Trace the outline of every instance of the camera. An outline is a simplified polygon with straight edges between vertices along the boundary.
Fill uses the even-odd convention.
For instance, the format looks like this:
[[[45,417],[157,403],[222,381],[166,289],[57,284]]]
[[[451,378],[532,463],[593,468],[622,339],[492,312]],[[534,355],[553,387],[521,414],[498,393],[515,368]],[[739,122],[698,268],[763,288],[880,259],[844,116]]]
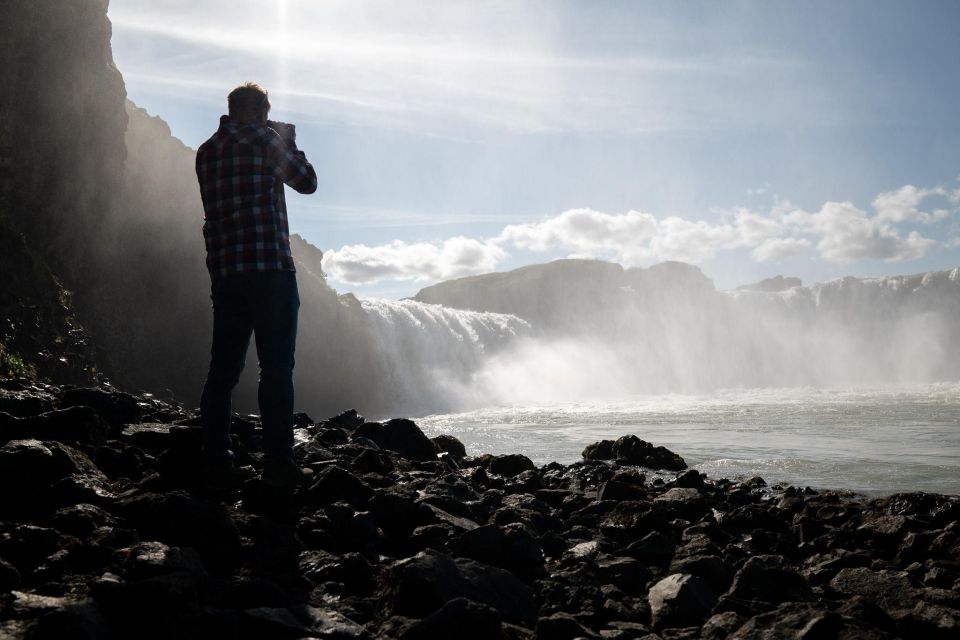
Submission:
[[[285,142],[294,142],[296,137],[295,125],[277,121],[268,120],[266,125],[276,131]]]

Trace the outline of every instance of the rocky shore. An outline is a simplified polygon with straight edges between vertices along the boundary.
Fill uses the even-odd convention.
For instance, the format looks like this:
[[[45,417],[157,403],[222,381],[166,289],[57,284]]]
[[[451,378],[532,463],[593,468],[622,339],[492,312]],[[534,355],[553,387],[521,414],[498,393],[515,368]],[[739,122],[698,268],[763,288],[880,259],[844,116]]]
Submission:
[[[630,435],[588,446],[580,463],[536,466],[525,456],[470,453],[452,436],[429,438],[409,419],[367,422],[353,410],[320,422],[298,413],[296,456],[314,477],[294,495],[280,493],[254,478],[235,491],[216,493],[202,483],[198,416],[174,404],[104,388],[53,387],[20,380],[0,380],[0,638],[234,638],[571,639],[950,638],[960,637],[960,499],[916,492],[872,499],[836,492],[707,478],[687,466],[679,455]],[[233,435],[239,462],[260,468],[260,428],[256,417],[234,418]]]

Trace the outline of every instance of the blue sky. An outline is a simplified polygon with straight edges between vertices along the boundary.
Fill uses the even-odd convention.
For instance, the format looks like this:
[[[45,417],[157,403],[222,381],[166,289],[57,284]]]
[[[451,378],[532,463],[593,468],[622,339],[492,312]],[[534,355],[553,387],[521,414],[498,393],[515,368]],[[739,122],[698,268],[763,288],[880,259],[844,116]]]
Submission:
[[[297,124],[298,142],[319,171],[320,187],[314,196],[288,195],[291,229],[325,251],[325,269],[337,290],[388,297],[404,297],[435,281],[570,256],[595,257],[643,267],[670,258],[696,263],[722,289],[781,273],[812,282],[848,275],[899,274],[960,266],[960,2],[738,2],[437,2],[112,0],[113,53],[132,101],[167,120],[174,134],[194,148],[214,131],[231,87],[251,79],[270,90],[274,118]]]

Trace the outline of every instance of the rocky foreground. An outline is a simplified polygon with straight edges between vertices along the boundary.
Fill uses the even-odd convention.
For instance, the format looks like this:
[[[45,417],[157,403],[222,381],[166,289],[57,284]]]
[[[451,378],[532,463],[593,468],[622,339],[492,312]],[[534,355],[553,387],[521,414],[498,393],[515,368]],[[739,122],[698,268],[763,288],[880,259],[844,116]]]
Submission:
[[[914,493],[869,500],[837,492],[703,478],[675,454],[631,435],[587,447],[582,463],[536,466],[523,455],[469,456],[454,437],[427,438],[409,419],[367,423],[353,411],[319,422],[298,414],[297,458],[315,471],[311,483],[289,496],[252,479],[238,491],[216,494],[203,486],[197,415],[178,406],[113,390],[57,387],[0,379],[0,638],[241,638],[564,639],[960,638],[960,501],[954,496]],[[234,419],[235,450],[241,463],[259,467],[260,425],[251,417]]]

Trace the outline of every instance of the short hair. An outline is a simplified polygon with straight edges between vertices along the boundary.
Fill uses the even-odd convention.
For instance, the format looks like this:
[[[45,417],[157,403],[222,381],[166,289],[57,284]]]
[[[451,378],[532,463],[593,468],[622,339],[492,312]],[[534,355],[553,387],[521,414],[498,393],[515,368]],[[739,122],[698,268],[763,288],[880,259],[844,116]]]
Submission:
[[[236,87],[228,94],[228,109],[230,115],[236,115],[244,113],[255,113],[265,108],[269,112],[270,106],[267,90],[257,83],[252,82],[248,82]]]

